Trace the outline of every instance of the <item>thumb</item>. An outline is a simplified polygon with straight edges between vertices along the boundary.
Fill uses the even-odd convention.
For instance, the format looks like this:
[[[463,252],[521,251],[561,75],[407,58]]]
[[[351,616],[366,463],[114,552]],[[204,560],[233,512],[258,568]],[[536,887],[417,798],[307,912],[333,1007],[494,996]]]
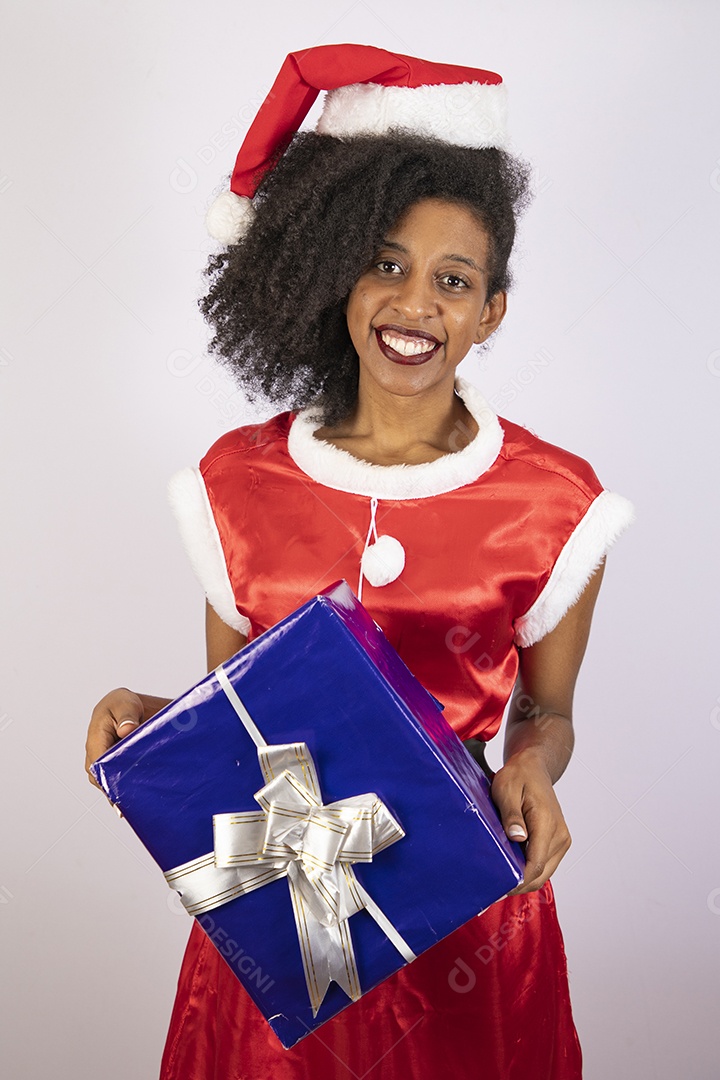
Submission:
[[[118,741],[130,734],[144,721],[144,706],[139,696],[124,688],[109,692],[93,709],[86,741],[85,768],[91,783],[98,787],[90,771],[90,766]]]
[[[115,729],[118,739],[121,739],[129,734],[140,725],[140,721],[134,717],[130,716],[122,716],[115,718]]]
[[[142,702],[138,696],[128,691],[124,691],[117,695],[119,700],[110,702],[108,711],[114,727],[116,738],[121,739],[132,733],[144,721],[144,711]]]
[[[504,830],[508,838],[516,842],[522,842],[528,839],[528,830],[519,802],[509,789],[511,785],[504,785],[500,782],[502,773],[498,772],[492,786],[491,793],[498,810]]]
[[[113,717],[116,735],[118,739],[122,739],[128,735],[140,725],[141,720],[130,712],[124,712],[119,715]]]
[[[503,819],[503,826],[508,837],[517,842],[521,842],[526,840],[528,836],[528,832],[521,815],[517,814],[508,820]]]

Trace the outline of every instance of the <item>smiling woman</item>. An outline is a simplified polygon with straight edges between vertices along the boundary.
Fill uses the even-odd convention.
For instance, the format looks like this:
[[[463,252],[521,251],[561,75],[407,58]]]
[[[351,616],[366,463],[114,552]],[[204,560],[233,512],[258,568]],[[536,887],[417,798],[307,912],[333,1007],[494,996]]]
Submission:
[[[379,381],[386,390],[402,394],[454,382],[456,368],[474,344],[480,344],[498,327],[505,310],[504,293],[497,292],[487,301],[487,264],[490,244],[488,234],[478,217],[464,206],[435,198],[416,202],[391,229],[376,258],[355,284],[346,303],[348,332],[359,359],[360,397],[369,390],[369,381]],[[399,372],[380,360],[380,355],[393,364],[417,368],[416,372]]]
[[[497,327],[505,314],[506,293],[498,290],[488,299],[487,287],[491,240],[477,213],[464,204],[431,197],[414,203],[388,232],[370,266],[360,275],[347,300],[346,313],[348,332],[358,360],[358,392],[353,410],[342,422],[321,428],[316,436],[376,465],[420,464],[444,455],[454,428],[457,451],[477,433],[477,426],[465,403],[453,393],[456,369],[473,345],[483,343]],[[390,394],[397,415],[381,449],[377,430],[373,430],[373,414]],[[427,432],[428,409],[442,416],[446,401],[453,402],[443,430],[433,430],[433,443],[417,439],[422,430]],[[408,442],[407,435],[422,416],[422,426]]]
[[[212,669],[341,576],[355,583],[366,607],[412,672],[445,706],[445,716],[457,735],[479,747],[496,735],[507,711],[505,763],[492,780],[492,791],[507,837],[527,842],[523,885],[285,1052],[209,938],[195,925],[186,951],[162,1067],[162,1080],[347,1080],[348,1075],[383,1080],[433,1080],[442,1075],[500,1080],[579,1080],[582,1060],[571,1011],[564,951],[549,879],[571,843],[553,786],[567,765],[573,747],[572,700],[608,548],[633,515],[627,500],[605,491],[588,463],[495,415],[478,391],[455,375],[470,347],[485,344],[504,317],[517,213],[527,202],[528,168],[504,152],[502,87],[492,72],[446,67],[361,46],[326,46],[290,56],[239,153],[231,188],[210,217],[227,246],[209,261],[210,288],[200,307],[215,331],[211,347],[248,390],[284,404],[286,413],[221,436],[199,465],[174,477],[170,491],[188,553],[206,592],[208,664]],[[88,738],[88,762],[156,711],[162,699],[113,691],[95,708]],[[317,133],[295,133],[318,88],[330,89]]]
[[[215,332],[210,347],[248,391],[297,408],[315,400],[328,424],[345,420],[358,400],[358,353],[350,335],[346,314],[348,299],[361,276],[388,274],[389,262],[400,271],[404,257],[396,245],[403,215],[421,200],[442,200],[472,217],[471,231],[484,230],[476,254],[487,298],[506,292],[512,283],[508,264],[516,232],[516,216],[529,202],[528,166],[496,147],[475,149],[401,132],[343,140],[304,131],[296,135],[274,169],[265,176],[258,189],[253,227],[244,238],[211,258],[207,272],[211,285],[200,307]],[[461,281],[480,282],[469,263],[457,260],[443,268],[458,274],[437,285],[448,295],[464,290]],[[462,231],[457,238],[460,256],[473,259]],[[442,255],[457,250],[447,241]]]

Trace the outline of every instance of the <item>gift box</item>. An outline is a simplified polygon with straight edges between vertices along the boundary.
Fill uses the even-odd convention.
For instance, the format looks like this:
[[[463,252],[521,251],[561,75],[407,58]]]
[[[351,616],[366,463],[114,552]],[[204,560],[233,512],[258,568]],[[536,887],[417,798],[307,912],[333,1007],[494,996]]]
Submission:
[[[490,797],[488,780],[442,716],[442,706],[418,683],[344,581],[300,607],[103,755],[92,768],[93,776],[122,813],[269,1022],[284,1047],[289,1047],[516,886],[522,878],[523,860],[520,848],[506,837]]]

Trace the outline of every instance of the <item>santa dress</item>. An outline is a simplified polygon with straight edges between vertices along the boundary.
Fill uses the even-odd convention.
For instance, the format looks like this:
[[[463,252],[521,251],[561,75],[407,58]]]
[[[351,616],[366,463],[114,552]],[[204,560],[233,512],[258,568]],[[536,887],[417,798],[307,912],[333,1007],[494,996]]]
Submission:
[[[412,672],[445,706],[445,717],[460,737],[488,740],[497,733],[518,672],[518,648],[530,646],[554,628],[582,591],[607,549],[633,517],[629,501],[603,489],[588,463],[496,415],[475,388],[459,378],[455,388],[479,426],[477,436],[463,449],[422,465],[374,466],[314,437],[321,421],[308,409],[230,432],[216,442],[196,470],[184,469],[171,482],[171,499],[188,553],[212,606],[224,621],[252,640],[340,577],[358,589],[360,558],[374,534],[395,536],[406,553],[401,575],[381,588],[362,581],[362,601]],[[161,1080],[435,1080],[442,1076],[488,1080],[574,1080],[581,1076],[581,1052],[571,1013],[565,954],[550,883],[537,892],[504,898],[286,1051],[199,924],[193,926],[183,963],[162,1064]]]

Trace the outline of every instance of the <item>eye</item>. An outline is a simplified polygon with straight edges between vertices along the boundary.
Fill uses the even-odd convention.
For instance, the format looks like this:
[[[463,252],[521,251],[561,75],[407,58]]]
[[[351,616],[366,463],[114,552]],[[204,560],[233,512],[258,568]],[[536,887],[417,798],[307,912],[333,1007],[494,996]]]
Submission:
[[[446,273],[441,276],[439,280],[444,284],[454,291],[460,291],[465,288],[469,288],[469,283],[463,278],[457,274],[453,273]]]
[[[374,263],[375,268],[384,274],[397,274],[402,273],[402,268],[394,259],[383,258]]]

